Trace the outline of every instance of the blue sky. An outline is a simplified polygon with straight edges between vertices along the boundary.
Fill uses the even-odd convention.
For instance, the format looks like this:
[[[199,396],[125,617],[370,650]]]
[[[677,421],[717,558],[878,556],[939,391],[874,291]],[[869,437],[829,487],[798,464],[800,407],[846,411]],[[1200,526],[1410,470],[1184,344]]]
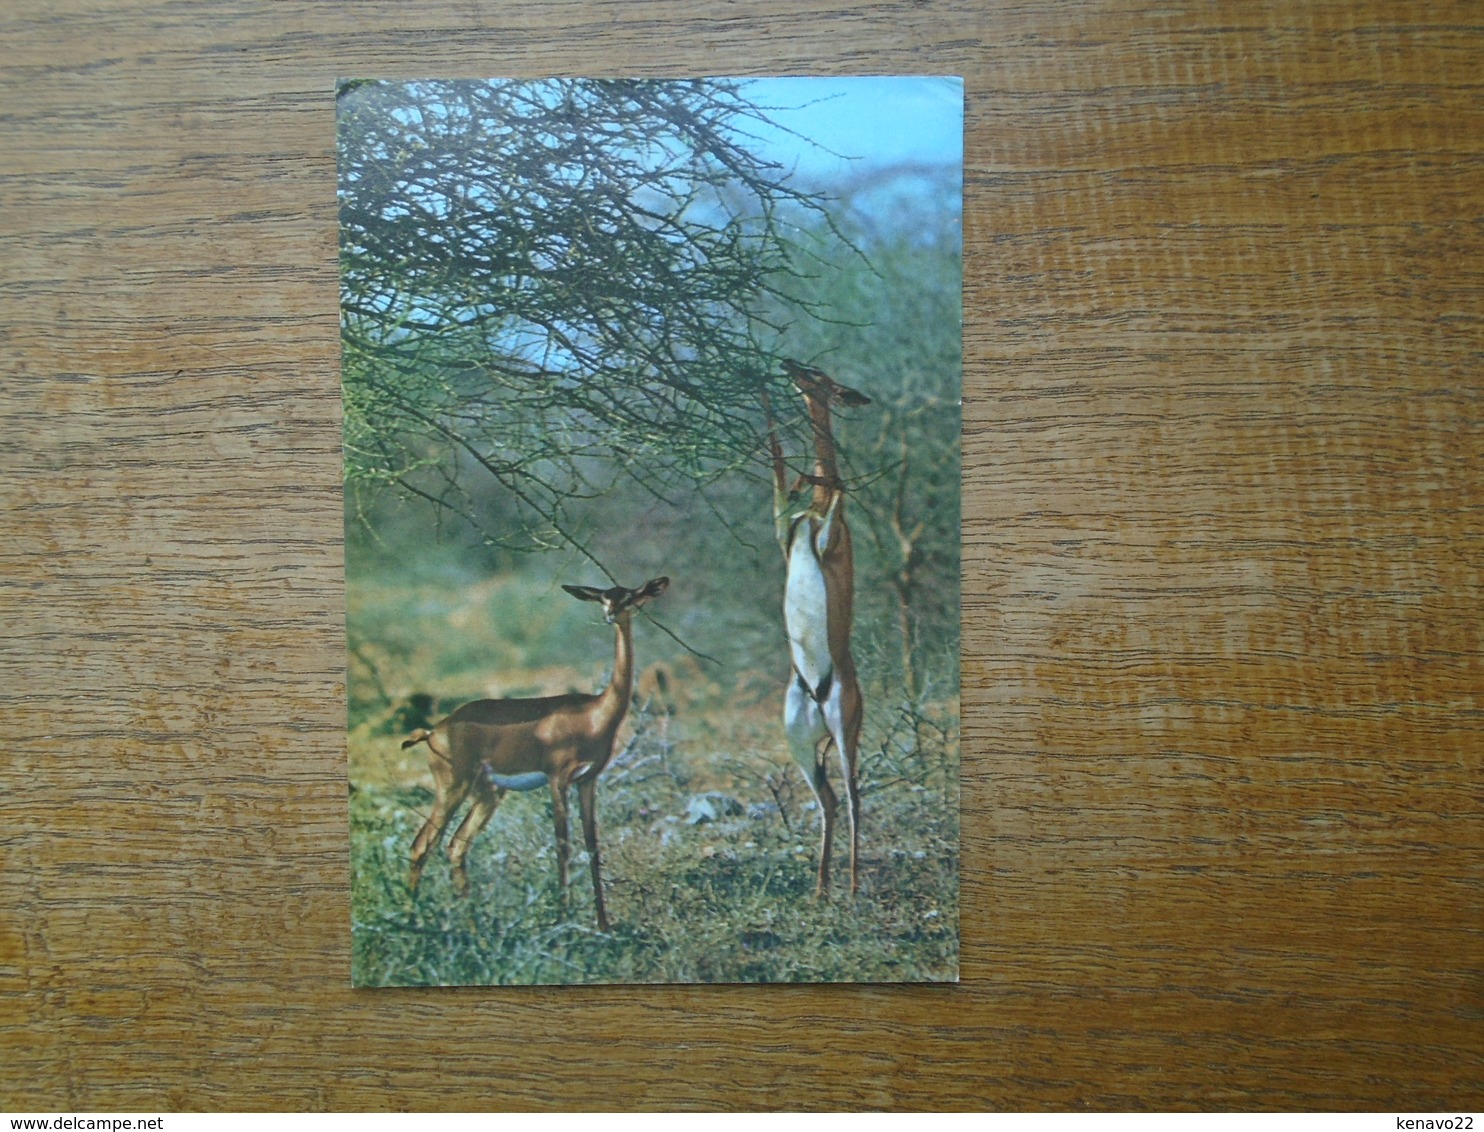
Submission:
[[[819,142],[824,151],[782,131],[758,131],[768,156],[796,169],[807,181],[824,180],[873,167],[911,162],[961,165],[963,157],[963,84],[960,78],[932,76],[836,78],[772,78],[745,81],[743,94],[769,109],[768,114],[778,125]]]

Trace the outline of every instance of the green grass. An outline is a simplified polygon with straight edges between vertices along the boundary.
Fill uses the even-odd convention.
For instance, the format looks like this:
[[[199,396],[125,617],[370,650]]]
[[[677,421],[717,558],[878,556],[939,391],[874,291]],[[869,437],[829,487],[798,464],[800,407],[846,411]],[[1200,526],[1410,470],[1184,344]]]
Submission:
[[[848,852],[843,811],[837,826],[832,899],[821,903],[814,895],[820,819],[799,773],[757,753],[728,759],[729,791],[748,812],[692,825],[685,810],[701,778],[657,732],[654,719],[639,717],[639,734],[599,782],[598,799],[605,886],[613,932],[597,932],[587,860],[573,802],[573,850],[565,902],[556,883],[556,856],[547,791],[509,795],[469,855],[470,897],[455,896],[443,852],[430,863],[416,898],[405,887],[408,847],[433,798],[427,786],[354,785],[351,798],[355,983],[360,985],[654,982],[926,981],[956,978],[958,949],[956,747],[935,734],[936,745],[893,758],[890,733],[879,735],[872,770],[891,772],[888,779],[866,774],[860,893],[848,894]],[[895,773],[906,759],[915,778]]]
[[[597,795],[610,933],[599,933],[574,795],[569,889],[559,893],[549,792],[510,793],[469,854],[470,896],[455,896],[444,851],[457,815],[413,898],[406,885],[409,847],[433,801],[425,747],[401,751],[404,734],[472,698],[598,689],[612,661],[612,630],[548,583],[511,573],[477,577],[430,553],[407,570],[357,569],[349,593],[350,804],[354,982],[359,985],[653,982],[919,981],[958,977],[958,745],[956,696],[911,711],[884,679],[866,690],[867,714],[862,742],[863,836],[860,892],[849,895],[848,832],[843,808],[837,822],[831,900],[814,896],[821,822],[811,794],[787,753],[781,721],[783,684],[773,652],[751,663],[735,648],[725,670],[689,658],[651,625],[635,625],[639,670],[661,661],[668,671],[669,715],[639,692],[619,736],[620,752],[599,780]],[[743,813],[699,824],[687,822],[687,803],[710,790],[741,802]]]

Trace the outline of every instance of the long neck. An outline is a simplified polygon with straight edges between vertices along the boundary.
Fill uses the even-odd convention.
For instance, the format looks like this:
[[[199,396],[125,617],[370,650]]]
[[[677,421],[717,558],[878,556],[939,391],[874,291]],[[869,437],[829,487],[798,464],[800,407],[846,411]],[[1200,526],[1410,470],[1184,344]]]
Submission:
[[[839,480],[836,451],[828,405],[821,399],[806,394],[806,401],[813,428],[816,455],[813,506],[816,513],[823,514],[832,501]]]
[[[615,711],[620,717],[627,711],[632,693],[633,661],[630,612],[626,611],[615,620],[616,637],[615,656],[612,679],[609,685],[600,696],[605,711]]]
[[[792,519],[789,513],[789,497],[786,466],[776,427],[771,411],[771,401],[764,390],[761,395],[766,419],[769,449],[774,488],[775,536],[786,559]]]

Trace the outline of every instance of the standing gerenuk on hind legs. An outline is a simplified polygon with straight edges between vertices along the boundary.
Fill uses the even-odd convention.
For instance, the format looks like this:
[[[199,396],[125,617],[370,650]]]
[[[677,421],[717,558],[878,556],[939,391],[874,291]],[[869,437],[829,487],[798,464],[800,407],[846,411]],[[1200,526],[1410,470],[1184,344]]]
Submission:
[[[859,879],[860,799],[858,780],[858,746],[863,718],[863,700],[850,647],[853,612],[853,551],[845,511],[845,489],[839,474],[830,414],[834,406],[866,406],[870,399],[817,370],[785,359],[782,367],[804,399],[810,417],[815,449],[814,474],[799,477],[794,486],[813,485],[806,505],[797,508],[786,481],[786,469],[771,410],[764,394],[774,481],[775,530],[786,564],[784,617],[793,667],[785,702],[785,728],[791,752],[819,801],[823,817],[817,896],[827,899],[837,797],[826,774],[830,748],[838,753],[846,793],[851,839],[851,893],[857,892]]]

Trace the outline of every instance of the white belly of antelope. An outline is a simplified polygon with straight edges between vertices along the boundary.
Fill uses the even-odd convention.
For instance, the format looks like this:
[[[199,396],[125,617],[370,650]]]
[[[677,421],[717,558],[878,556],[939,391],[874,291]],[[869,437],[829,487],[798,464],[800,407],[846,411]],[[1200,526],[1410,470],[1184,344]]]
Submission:
[[[501,774],[494,771],[486,764],[482,768],[486,778],[497,788],[516,791],[529,791],[547,785],[549,781],[547,773],[536,771],[510,775]]]
[[[833,665],[829,650],[828,599],[825,578],[811,541],[807,520],[797,532],[789,556],[784,607],[785,621],[794,666],[813,692],[831,672]]]

